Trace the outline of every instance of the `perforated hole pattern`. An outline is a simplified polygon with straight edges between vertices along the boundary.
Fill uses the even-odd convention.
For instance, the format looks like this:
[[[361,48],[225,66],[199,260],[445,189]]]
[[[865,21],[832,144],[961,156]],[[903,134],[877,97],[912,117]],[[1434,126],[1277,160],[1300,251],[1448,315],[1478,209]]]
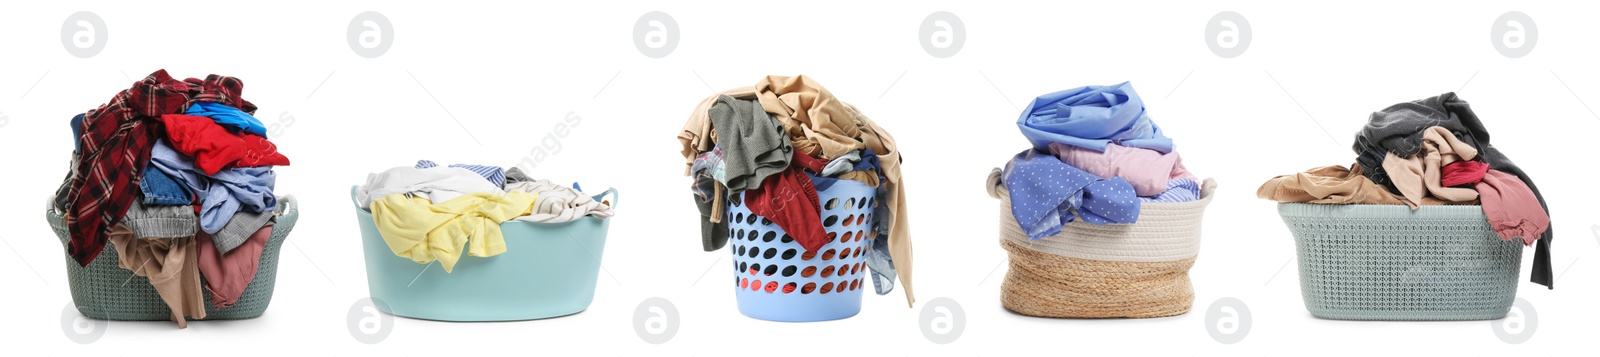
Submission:
[[[820,193],[822,201],[821,219],[828,239],[826,244],[817,251],[807,251],[770,219],[753,214],[744,206],[742,194],[730,194],[726,220],[729,224],[729,247],[732,252],[736,286],[742,290],[773,294],[822,295],[858,292],[862,287],[867,269],[865,263],[873,219],[873,211],[878,203],[873,197],[833,197]]]

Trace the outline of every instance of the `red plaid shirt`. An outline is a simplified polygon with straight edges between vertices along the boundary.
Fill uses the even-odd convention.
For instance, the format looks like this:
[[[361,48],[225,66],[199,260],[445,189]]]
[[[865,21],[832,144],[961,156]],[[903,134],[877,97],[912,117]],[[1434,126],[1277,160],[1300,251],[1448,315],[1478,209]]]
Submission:
[[[248,113],[253,113],[257,107],[240,97],[242,81],[233,77],[210,75],[203,80],[192,78],[180,81],[169,76],[165,70],[158,70],[113,97],[108,103],[87,112],[81,125],[82,132],[80,149],[73,161],[73,170],[56,194],[65,198],[65,218],[72,237],[68,245],[68,253],[81,265],[86,265],[94,260],[102,250],[110,231],[122,218],[137,196],[136,192],[142,172],[150,157],[152,142],[164,132],[158,119],[159,115],[183,113],[190,104],[197,102],[215,102],[236,107]]]

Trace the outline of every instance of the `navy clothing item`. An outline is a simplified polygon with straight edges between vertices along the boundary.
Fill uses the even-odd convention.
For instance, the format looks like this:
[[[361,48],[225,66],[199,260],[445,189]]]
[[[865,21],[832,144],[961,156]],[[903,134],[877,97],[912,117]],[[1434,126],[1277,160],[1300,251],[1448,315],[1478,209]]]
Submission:
[[[149,206],[162,205],[193,205],[193,196],[185,184],[181,183],[166,173],[158,169],[153,165],[147,165],[143,171],[143,175],[140,185],[141,192],[143,196],[142,203]]]
[[[1531,178],[1505,155],[1490,143],[1490,136],[1482,122],[1464,101],[1451,92],[1434,97],[1394,105],[1372,114],[1368,123],[1358,135],[1356,144],[1352,149],[1365,159],[1357,159],[1369,178],[1373,178],[1373,172],[1381,172],[1382,157],[1389,151],[1401,157],[1411,157],[1420,152],[1422,130],[1434,126],[1444,126],[1465,143],[1478,149],[1480,157],[1492,169],[1511,174],[1519,178],[1532,190],[1547,214],[1549,209],[1542,194]],[[1555,224],[1552,224],[1539,239],[1530,276],[1531,281],[1553,289],[1553,277],[1550,256]]]
[[[1140,200],[1131,184],[1120,177],[1105,179],[1064,163],[1056,156],[1029,149],[1013,157],[1004,170],[1002,178],[1009,193],[1013,215],[1021,228],[1031,239],[1035,240],[1059,234],[1064,225],[1080,218],[1089,223],[1098,225],[1136,223],[1140,212]]]
[[[75,150],[81,150],[82,122],[84,119],[85,114],[81,113],[76,115],[71,119],[70,123],[73,136]]]

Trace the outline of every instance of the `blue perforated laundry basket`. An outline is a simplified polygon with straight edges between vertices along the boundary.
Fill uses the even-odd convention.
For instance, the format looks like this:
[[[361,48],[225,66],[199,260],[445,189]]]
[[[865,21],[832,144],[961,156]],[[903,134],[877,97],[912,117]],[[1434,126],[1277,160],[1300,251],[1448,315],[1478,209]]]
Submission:
[[[436,262],[425,265],[394,255],[376,228],[373,215],[356,204],[357,218],[361,232],[370,294],[382,311],[396,316],[445,321],[506,321],[538,319],[570,315],[585,311],[593,299],[610,220],[587,216],[575,221],[560,223],[538,223],[513,220],[500,224],[508,251],[492,257],[463,256],[448,274]],[[593,197],[598,201],[609,193],[613,207],[618,203],[615,188]],[[352,201],[355,197],[358,187],[352,187]]]
[[[1340,205],[1279,203],[1279,213],[1296,240],[1303,298],[1307,309],[1318,318],[1353,320],[1476,320],[1499,319],[1506,315],[1515,300],[1523,245],[1518,241],[1503,241],[1494,233],[1479,206],[1423,206],[1415,210],[1403,205]]]
[[[726,219],[730,231],[729,248],[733,254],[736,296],[741,314],[758,319],[787,322],[801,322],[835,320],[853,316],[860,312],[863,290],[870,288],[864,280],[868,269],[865,262],[873,227],[876,188],[855,181],[839,180],[830,187],[817,191],[822,208],[821,219],[829,241],[817,251],[807,251],[771,220],[753,213],[744,205],[742,194],[730,194]]]

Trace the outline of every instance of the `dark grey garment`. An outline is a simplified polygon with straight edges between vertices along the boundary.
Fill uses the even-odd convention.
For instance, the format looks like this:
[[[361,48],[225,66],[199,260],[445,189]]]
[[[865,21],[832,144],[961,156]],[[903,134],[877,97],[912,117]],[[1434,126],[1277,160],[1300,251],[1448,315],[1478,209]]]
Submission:
[[[1453,92],[1434,97],[1395,105],[1372,114],[1368,123],[1358,135],[1353,150],[1363,158],[1358,160],[1370,179],[1373,172],[1382,173],[1381,164],[1384,153],[1376,150],[1386,150],[1402,157],[1411,157],[1419,152],[1424,129],[1434,126],[1441,126],[1449,130],[1465,143],[1478,149],[1481,159],[1493,169],[1514,175],[1530,187],[1548,215],[1548,207],[1542,194],[1531,178],[1505,155],[1490,143],[1490,135],[1480,120],[1465,101],[1461,100]],[[1553,222],[1539,239],[1530,276],[1531,281],[1554,289],[1550,255],[1554,226]]]
[[[518,167],[513,167],[504,172],[505,180],[505,184],[509,185],[510,184],[522,182],[530,182],[535,180],[526,174]]]
[[[784,170],[789,166],[793,149],[782,125],[762,108],[757,100],[741,100],[725,95],[720,95],[715,103],[708,111],[717,139],[717,145],[723,153],[724,185],[731,194],[757,188],[766,177]]]
[[[147,206],[135,199],[119,224],[128,228],[135,238],[144,239],[190,237],[195,236],[199,228],[197,216],[192,206],[166,205]]]
[[[710,222],[709,218],[712,213],[712,208],[713,202],[710,200],[701,200],[698,195],[692,195],[693,198],[700,212],[701,234],[702,242],[704,251],[709,252],[719,250],[727,244],[728,238],[728,224],[725,219],[717,223]]]
[[[249,210],[240,210],[217,232],[211,234],[214,245],[220,254],[225,254],[238,247],[248,240],[251,236],[263,227],[272,224],[276,215],[270,209],[266,212],[246,212]],[[177,206],[193,212],[192,206]]]

